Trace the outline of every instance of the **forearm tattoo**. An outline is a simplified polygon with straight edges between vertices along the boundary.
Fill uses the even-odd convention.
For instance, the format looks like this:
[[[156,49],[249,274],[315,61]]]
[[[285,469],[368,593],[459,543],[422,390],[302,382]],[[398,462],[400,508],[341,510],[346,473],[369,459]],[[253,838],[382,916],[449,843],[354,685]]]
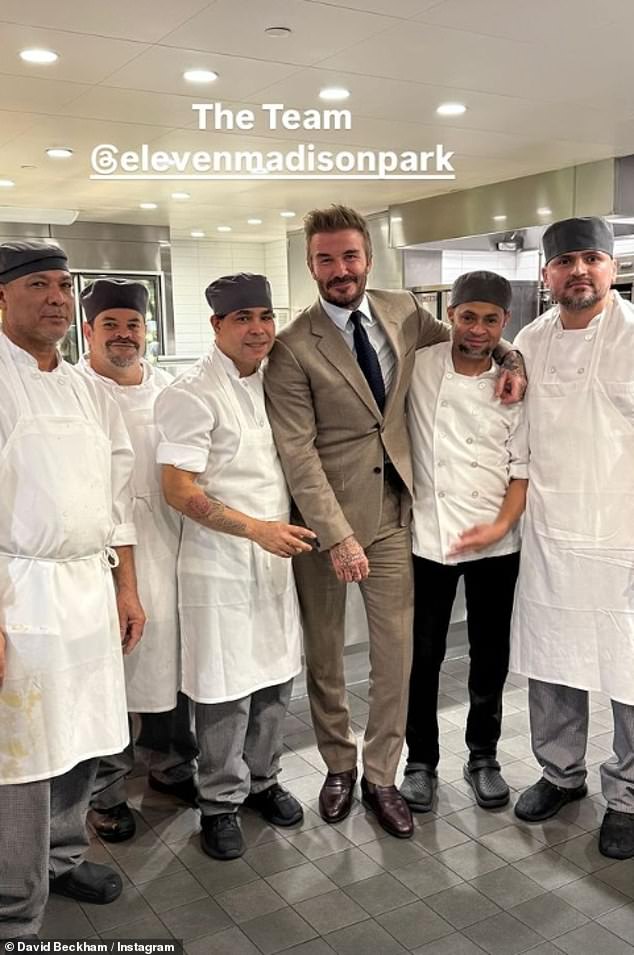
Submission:
[[[523,375],[525,371],[523,358],[520,352],[516,350],[512,350],[505,353],[502,363],[502,367],[509,372],[518,373]]]
[[[243,536],[247,528],[246,523],[239,519],[227,516],[225,504],[210,498],[202,492],[191,496],[186,502],[183,511],[186,516],[204,526],[214,530],[239,536]]]

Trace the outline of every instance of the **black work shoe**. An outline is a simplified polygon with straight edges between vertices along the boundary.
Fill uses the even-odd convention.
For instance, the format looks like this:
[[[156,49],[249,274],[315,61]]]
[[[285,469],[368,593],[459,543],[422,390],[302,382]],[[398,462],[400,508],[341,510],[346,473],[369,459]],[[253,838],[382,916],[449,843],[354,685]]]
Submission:
[[[634,813],[627,813],[607,808],[601,825],[599,837],[599,850],[605,856],[616,859],[622,860],[634,857]]]
[[[303,810],[299,802],[293,795],[275,782],[273,785],[262,791],[255,793],[250,793],[245,800],[244,805],[260,813],[264,819],[275,825],[284,827],[293,826],[303,820]]]
[[[509,802],[510,796],[509,788],[501,774],[499,764],[493,761],[487,765],[477,765],[473,767],[466,763],[463,769],[463,776],[473,790],[477,802],[480,807],[487,809],[497,808],[505,805]]]
[[[553,817],[564,805],[587,796],[587,789],[586,783],[574,788],[561,788],[543,778],[522,793],[515,806],[515,815],[520,819],[531,822],[541,821]]]
[[[221,860],[230,860],[242,856],[246,848],[243,839],[237,813],[222,813],[216,815],[202,816],[201,846],[204,852],[214,858]]]
[[[82,902],[98,904],[107,904],[116,900],[122,892],[122,880],[118,873],[107,866],[84,861],[68,872],[56,878],[50,879],[49,888],[51,893],[66,896]]]
[[[149,773],[148,778],[149,787],[153,790],[180,800],[185,803],[196,808],[197,804],[197,790],[194,778],[190,777],[179,782],[171,783],[164,783]]]
[[[126,802],[115,805],[106,810],[91,808],[88,814],[88,821],[97,834],[102,840],[113,843],[125,841],[132,838],[136,831],[136,824],[133,814]]]
[[[437,777],[435,772],[425,768],[420,768],[413,770],[405,770],[405,775],[399,791],[412,811],[422,813],[431,811],[437,787]]]

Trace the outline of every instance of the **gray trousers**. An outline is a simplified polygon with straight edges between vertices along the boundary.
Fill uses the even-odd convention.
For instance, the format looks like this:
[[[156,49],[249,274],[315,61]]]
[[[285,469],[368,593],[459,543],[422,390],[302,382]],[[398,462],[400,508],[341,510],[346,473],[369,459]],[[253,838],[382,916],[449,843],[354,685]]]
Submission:
[[[130,720],[130,743],[121,753],[101,758],[90,806],[104,812],[114,806],[127,801],[126,780],[133,770],[136,748],[142,748],[148,752],[148,767],[151,774],[161,782],[171,784],[182,782],[194,775],[197,746],[192,730],[190,700],[179,692],[176,709],[168,712],[140,714],[141,730],[135,746]]]
[[[585,756],[588,732],[588,693],[583,690],[530,679],[529,684],[529,707],[533,753],[543,769],[543,776],[550,782],[563,788],[574,788],[583,784],[586,774]],[[613,754],[600,767],[603,794],[610,809],[634,814],[634,706],[612,701],[614,728]]]
[[[0,785],[0,939],[16,938],[24,935],[37,934],[41,926],[49,890],[49,879],[62,875],[81,863],[90,843],[86,828],[86,817],[99,759],[92,759],[80,763],[67,773],[48,780],[12,785]]]
[[[203,815],[236,812],[250,792],[260,792],[273,785],[279,772],[279,762],[283,747],[283,722],[291,696],[292,684],[291,680],[286,683],[265,688],[239,700],[210,704],[195,703],[195,720],[197,741],[200,749],[199,762],[198,803]]]

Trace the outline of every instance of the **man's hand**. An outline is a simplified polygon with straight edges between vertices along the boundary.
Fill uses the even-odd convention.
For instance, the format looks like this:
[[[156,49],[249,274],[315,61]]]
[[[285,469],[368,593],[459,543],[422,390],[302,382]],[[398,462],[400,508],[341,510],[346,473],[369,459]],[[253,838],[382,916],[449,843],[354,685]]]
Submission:
[[[124,655],[129,655],[141,639],[146,619],[145,613],[141,605],[136,591],[125,588],[117,592],[117,604],[120,626],[121,641]]]
[[[330,549],[330,557],[338,580],[348,583],[361,581],[367,578],[370,572],[369,563],[364,551],[354,536],[350,536]]]
[[[0,627],[0,688],[2,687],[6,672],[6,634]]]
[[[253,528],[248,536],[263,549],[279,557],[287,558],[311,551],[311,546],[307,541],[316,539],[316,534],[308,528],[275,521],[265,521],[253,519]]]
[[[471,552],[478,552],[500,541],[509,531],[509,524],[499,521],[488,524],[483,524],[474,526],[460,534],[457,541],[448,552],[449,557],[459,556]]]
[[[505,354],[497,380],[495,393],[496,397],[500,398],[503,404],[511,404],[522,400],[527,386],[527,379],[526,370],[523,358],[520,352],[515,350],[510,350]]]

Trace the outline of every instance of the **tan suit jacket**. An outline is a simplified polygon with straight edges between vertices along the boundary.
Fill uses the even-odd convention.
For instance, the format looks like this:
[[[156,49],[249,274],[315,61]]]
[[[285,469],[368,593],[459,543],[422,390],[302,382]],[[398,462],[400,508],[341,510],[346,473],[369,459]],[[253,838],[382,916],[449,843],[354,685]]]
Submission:
[[[275,439],[292,497],[303,521],[317,533],[322,552],[353,534],[364,548],[374,540],[380,523],[383,492],[383,467],[386,454],[398,471],[407,490],[402,496],[401,524],[410,522],[412,472],[405,412],[405,402],[413,367],[416,349],[449,339],[449,328],[428,314],[409,291],[367,291],[371,312],[381,325],[394,352],[397,364],[382,416],[357,361],[340,332],[318,301],[281,332],[269,357],[264,377],[268,411]]]

